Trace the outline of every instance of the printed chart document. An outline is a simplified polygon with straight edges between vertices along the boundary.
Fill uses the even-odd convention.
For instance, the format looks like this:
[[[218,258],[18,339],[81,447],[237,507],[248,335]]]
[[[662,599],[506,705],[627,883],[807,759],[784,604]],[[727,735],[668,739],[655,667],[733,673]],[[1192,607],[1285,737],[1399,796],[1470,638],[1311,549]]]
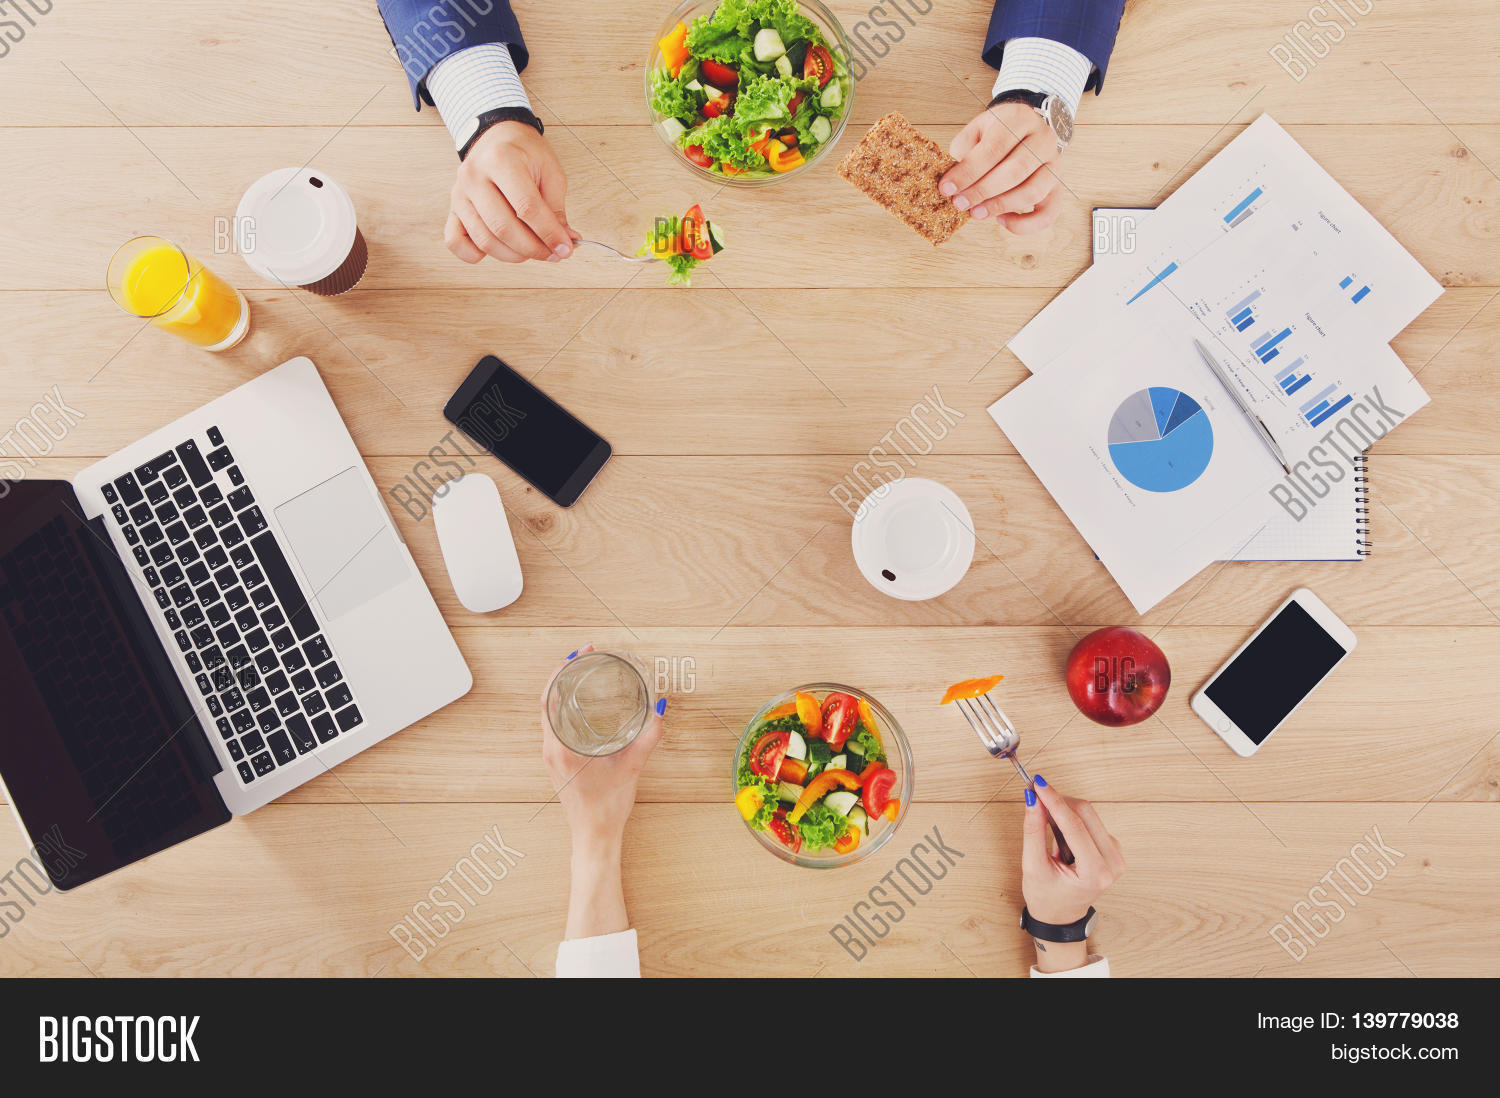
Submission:
[[[989,410],[1141,613],[1217,559],[1233,559],[1278,512],[1270,488],[1286,476],[1192,344],[1196,338],[1215,355],[1294,463],[1329,447],[1345,462],[1429,399],[1387,343],[1438,296],[1442,287],[1269,117],[1262,116],[1137,228],[1133,252],[1103,256],[1010,343],[1034,374]]]

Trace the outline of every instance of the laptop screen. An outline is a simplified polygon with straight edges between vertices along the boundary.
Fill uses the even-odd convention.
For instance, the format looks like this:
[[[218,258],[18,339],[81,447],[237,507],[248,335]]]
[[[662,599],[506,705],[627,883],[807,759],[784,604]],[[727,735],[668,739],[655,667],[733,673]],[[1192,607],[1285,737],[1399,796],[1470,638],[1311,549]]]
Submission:
[[[59,889],[74,887],[227,821],[231,817],[211,779],[220,768],[147,618],[131,579],[113,551],[100,522],[88,523],[70,483],[59,481],[0,482],[0,681],[4,687],[5,713],[0,729],[0,777],[35,846],[35,856]]]

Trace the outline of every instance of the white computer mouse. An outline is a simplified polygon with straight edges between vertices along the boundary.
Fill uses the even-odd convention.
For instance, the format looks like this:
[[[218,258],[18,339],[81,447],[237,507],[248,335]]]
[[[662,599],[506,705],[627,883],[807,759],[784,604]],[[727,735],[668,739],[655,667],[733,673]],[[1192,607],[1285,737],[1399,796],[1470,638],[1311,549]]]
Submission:
[[[466,610],[481,613],[495,611],[513,603],[522,593],[523,582],[520,563],[497,486],[488,475],[474,473],[450,481],[434,495],[433,512],[440,548],[457,597]]]

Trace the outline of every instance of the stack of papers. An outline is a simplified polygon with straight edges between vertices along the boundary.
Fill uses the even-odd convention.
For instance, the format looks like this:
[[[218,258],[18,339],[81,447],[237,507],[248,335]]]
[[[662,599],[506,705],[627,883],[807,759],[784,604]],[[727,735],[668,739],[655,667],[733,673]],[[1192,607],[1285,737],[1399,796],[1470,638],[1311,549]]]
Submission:
[[[1441,286],[1272,119],[1263,115],[1136,228],[1130,249],[1111,249],[1008,344],[1034,375],[991,407],[991,413],[1141,614],[1216,560],[1233,559],[1284,506],[1276,494],[1301,475],[1310,512],[1317,506],[1316,471],[1351,459],[1429,400],[1388,342],[1441,294]],[[1196,339],[1217,357],[1293,463],[1293,479],[1285,473],[1193,344]]]

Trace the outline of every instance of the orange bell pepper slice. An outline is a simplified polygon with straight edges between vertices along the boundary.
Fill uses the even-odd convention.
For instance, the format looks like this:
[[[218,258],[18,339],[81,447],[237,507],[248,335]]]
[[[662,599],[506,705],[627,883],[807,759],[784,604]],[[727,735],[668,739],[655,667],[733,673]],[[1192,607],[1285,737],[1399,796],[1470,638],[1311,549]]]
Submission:
[[[843,854],[853,851],[860,845],[861,837],[861,832],[859,828],[851,825],[842,837],[836,840],[833,847],[836,853]]]
[[[860,786],[858,777],[848,770],[842,769],[826,770],[811,781],[803,791],[796,804],[787,817],[791,823],[797,823],[816,802],[837,786],[849,791],[859,790]]]
[[[987,693],[1005,678],[1002,674],[1001,675],[965,680],[949,687],[943,696],[940,704],[946,705],[956,700],[976,698]]]
[[[660,40],[658,44],[665,64],[674,78],[678,76],[683,65],[691,55],[686,42],[688,30],[684,22],[679,22],[670,34]]]
[[[796,712],[806,728],[809,736],[817,740],[822,737],[823,725],[821,707],[816,696],[803,692],[798,692],[795,696]]]
[[[797,709],[796,703],[794,702],[788,702],[769,711],[765,714],[762,720],[768,722],[778,720],[796,713]]]
[[[895,821],[899,813],[901,806],[901,800],[898,798],[893,798],[887,805],[884,814],[884,818],[890,821]]]

